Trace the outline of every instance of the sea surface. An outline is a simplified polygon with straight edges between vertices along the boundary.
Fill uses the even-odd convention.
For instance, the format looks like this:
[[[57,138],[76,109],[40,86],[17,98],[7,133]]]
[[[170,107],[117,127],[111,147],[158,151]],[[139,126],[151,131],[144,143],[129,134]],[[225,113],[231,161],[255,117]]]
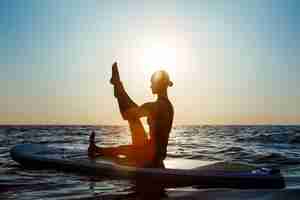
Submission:
[[[182,158],[207,161],[224,161],[248,163],[260,166],[272,166],[280,169],[288,181],[287,189],[273,191],[216,189],[198,190],[190,188],[167,189],[168,196],[162,199],[286,199],[298,199],[300,192],[300,126],[238,126],[233,126],[177,126],[173,127],[170,137],[168,148],[168,158]],[[88,146],[88,140],[90,132],[95,130],[97,144],[101,146],[115,146],[123,144],[130,144],[131,140],[129,131],[126,126],[0,126],[0,199],[20,199],[24,200],[41,199],[49,200],[70,199],[139,199],[135,192],[133,183],[125,180],[114,180],[102,179],[50,170],[31,170],[23,168],[11,159],[9,151],[14,145],[22,143],[33,143],[48,144],[53,146],[86,150]]]

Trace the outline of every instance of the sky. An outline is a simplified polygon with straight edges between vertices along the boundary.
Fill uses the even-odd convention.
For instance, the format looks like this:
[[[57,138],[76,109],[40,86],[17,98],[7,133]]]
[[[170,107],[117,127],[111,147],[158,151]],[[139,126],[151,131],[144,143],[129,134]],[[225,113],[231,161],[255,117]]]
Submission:
[[[150,76],[156,69],[166,69],[175,85],[169,89],[169,96],[175,110],[174,124],[300,124],[300,43],[300,15],[298,10],[300,2],[296,0],[276,1],[267,0],[239,1],[228,0],[218,1],[191,0],[187,1],[158,1],[154,0],[144,1],[139,0],[119,1],[115,0],[65,1],[54,0],[50,1],[11,1],[5,0],[0,3],[0,124],[127,124],[121,119],[112,87],[109,83],[111,66],[114,61],[118,61],[121,78],[130,96],[139,104],[156,100],[150,89]]]

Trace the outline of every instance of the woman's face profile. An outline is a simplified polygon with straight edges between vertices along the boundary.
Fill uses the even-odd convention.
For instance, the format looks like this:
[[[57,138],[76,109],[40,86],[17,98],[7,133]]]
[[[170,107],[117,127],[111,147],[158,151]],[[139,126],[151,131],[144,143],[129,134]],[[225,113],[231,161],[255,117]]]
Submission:
[[[152,80],[151,81],[151,86],[150,86],[153,94],[157,94],[158,92],[158,84]]]

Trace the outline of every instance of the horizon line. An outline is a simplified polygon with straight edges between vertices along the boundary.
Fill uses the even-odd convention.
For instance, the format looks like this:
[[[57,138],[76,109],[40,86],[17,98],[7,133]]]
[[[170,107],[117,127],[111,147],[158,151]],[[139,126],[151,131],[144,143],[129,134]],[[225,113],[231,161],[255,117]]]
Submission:
[[[260,123],[254,124],[256,123],[250,124],[240,124],[234,123],[230,124],[218,124],[208,123],[206,124],[174,124],[173,127],[184,126],[300,126],[300,123],[290,124],[283,124],[277,123],[279,124],[265,123]],[[18,124],[19,123],[13,124],[15,123],[9,124],[1,124],[0,122],[0,127],[15,126],[50,126],[92,126],[118,126],[122,127],[127,126],[129,125],[119,124],[41,124],[29,124],[31,123],[25,124],[27,123],[21,124],[22,123]]]

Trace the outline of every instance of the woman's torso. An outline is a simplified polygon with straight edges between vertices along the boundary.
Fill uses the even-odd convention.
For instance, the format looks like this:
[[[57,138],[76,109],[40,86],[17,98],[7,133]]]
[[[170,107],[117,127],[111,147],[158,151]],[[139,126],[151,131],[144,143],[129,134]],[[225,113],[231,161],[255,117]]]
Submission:
[[[170,132],[171,131],[174,113],[173,107],[171,103],[167,97],[159,97],[155,103],[155,106],[153,111],[151,111],[151,115],[147,118],[147,121],[149,125],[150,133],[150,141],[155,149],[155,160],[161,161],[166,157],[168,141]]]

